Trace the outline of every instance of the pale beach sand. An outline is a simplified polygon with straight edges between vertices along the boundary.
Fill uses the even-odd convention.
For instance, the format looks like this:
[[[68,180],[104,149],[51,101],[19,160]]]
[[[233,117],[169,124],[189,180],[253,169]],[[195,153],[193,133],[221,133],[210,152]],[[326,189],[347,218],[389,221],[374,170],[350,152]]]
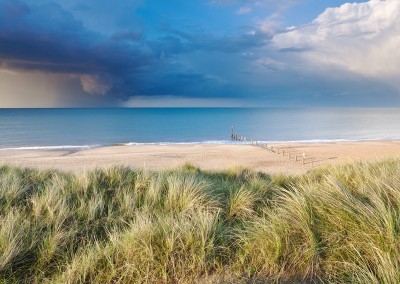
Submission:
[[[128,166],[136,169],[143,168],[151,170],[160,170],[178,167],[188,162],[205,170],[222,170],[237,166],[241,166],[266,173],[274,174],[278,173],[291,174],[303,173],[312,168],[327,164],[340,164],[357,161],[368,161],[391,157],[396,158],[400,157],[400,140],[389,141],[343,142],[321,143],[291,143],[271,144],[275,149],[279,147],[285,150],[285,154],[291,153],[291,158],[256,147],[249,145],[194,144],[180,145],[151,145],[113,146],[79,150],[0,150],[0,165],[14,165],[26,167],[33,167],[43,169],[56,169],[77,172],[116,165]],[[306,154],[306,165],[300,161],[302,153]],[[295,161],[294,155],[299,155],[299,162]]]

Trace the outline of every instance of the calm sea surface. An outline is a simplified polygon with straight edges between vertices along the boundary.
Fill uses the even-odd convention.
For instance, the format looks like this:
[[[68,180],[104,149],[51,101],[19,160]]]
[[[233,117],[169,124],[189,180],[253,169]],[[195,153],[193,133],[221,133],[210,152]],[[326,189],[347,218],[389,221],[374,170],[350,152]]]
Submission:
[[[231,127],[233,124],[237,133],[261,141],[320,141],[343,140],[396,139],[400,139],[400,109],[289,109],[267,108],[248,109],[232,108],[192,108],[162,109],[158,108],[146,109],[0,109],[0,148],[39,147],[57,146],[57,147],[109,145],[115,143],[179,143],[184,142],[207,143],[211,142],[224,143],[230,141]]]

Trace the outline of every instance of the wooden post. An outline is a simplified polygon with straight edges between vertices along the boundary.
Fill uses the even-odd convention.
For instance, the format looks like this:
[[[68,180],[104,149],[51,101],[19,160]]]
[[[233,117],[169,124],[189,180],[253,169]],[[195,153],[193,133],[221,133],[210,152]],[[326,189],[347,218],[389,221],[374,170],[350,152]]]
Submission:
[[[282,150],[282,153],[284,157],[285,155],[285,150]]]
[[[280,148],[278,148],[278,154],[280,154]]]
[[[291,157],[291,154],[289,152],[288,159],[292,158]]]
[[[234,126],[232,126],[232,131],[231,138],[232,142],[234,139]]]
[[[297,163],[298,159],[298,156],[297,155],[295,157]]]
[[[305,153],[303,153],[302,157],[303,155],[302,160],[304,166],[305,163]]]

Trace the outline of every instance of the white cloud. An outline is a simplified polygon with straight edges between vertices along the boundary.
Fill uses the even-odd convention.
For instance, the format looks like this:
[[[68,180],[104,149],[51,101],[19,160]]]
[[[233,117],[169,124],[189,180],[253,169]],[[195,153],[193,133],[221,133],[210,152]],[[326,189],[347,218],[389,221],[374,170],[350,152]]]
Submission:
[[[365,76],[381,79],[394,85],[400,87],[397,77],[400,75],[400,0],[370,0],[369,2],[357,3],[348,3],[336,8],[328,8],[310,24],[290,29],[287,32],[275,35],[272,41],[277,48],[298,51],[291,54],[293,56],[315,66],[338,68]]]
[[[240,7],[237,11],[236,13],[239,14],[249,14],[252,10],[252,8],[248,6],[242,6],[244,7]]]
[[[110,85],[110,80],[107,78],[103,78],[98,75],[82,75],[81,77],[80,75],[80,80],[83,90],[88,93],[96,95],[106,95],[109,90],[111,89],[112,85],[111,83]]]
[[[280,19],[280,14],[272,14],[267,18],[262,21],[258,22],[258,26],[261,31],[266,34],[271,35],[275,34],[276,33],[281,29],[282,25],[282,23]]]

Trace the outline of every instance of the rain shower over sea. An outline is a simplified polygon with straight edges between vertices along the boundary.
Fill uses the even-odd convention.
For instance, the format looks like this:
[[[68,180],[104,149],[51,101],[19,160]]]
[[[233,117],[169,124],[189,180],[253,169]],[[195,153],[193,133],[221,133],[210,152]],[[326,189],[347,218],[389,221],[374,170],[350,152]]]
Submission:
[[[0,109],[0,149],[14,148],[18,149],[85,148],[111,145],[116,143],[131,144],[141,143],[158,144],[201,143],[230,143],[231,126],[235,126],[235,130],[242,135],[260,141],[274,142],[279,141],[303,141],[316,142],[400,139],[400,109],[370,109],[348,108],[321,109],[281,108],[108,108],[98,109]]]

